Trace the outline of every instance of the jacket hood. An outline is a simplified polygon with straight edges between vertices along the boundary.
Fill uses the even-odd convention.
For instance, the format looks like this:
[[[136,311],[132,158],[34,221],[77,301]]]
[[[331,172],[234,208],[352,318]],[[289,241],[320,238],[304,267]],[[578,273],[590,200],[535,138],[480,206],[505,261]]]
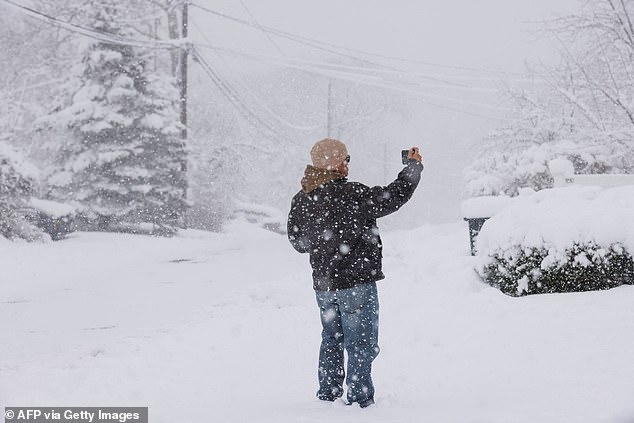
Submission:
[[[308,164],[304,173],[304,176],[301,181],[302,191],[306,193],[310,193],[319,187],[333,180],[342,179],[347,176],[337,170],[327,170],[318,168]]]

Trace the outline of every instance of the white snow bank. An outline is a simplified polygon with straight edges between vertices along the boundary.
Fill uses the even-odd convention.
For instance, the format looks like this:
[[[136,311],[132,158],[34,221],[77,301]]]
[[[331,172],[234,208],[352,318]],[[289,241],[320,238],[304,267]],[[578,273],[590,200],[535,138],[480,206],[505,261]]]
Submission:
[[[480,254],[489,254],[500,249],[504,250],[514,246],[554,249],[562,251],[576,243],[586,244],[593,242],[605,248],[617,243],[634,253],[634,186],[623,187],[604,189],[597,187],[572,187],[543,190],[531,195],[518,196],[512,199],[506,207],[485,223],[477,239],[477,249]]]

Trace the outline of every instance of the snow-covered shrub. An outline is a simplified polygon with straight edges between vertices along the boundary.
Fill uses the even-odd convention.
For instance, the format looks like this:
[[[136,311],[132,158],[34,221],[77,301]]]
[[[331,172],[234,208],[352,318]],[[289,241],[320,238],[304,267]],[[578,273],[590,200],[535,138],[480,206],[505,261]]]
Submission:
[[[42,232],[24,219],[19,212],[21,208],[26,206],[32,190],[32,178],[28,176],[28,169],[24,169],[23,161],[19,155],[5,145],[0,145],[0,236],[10,239],[24,239],[30,241],[37,240],[42,238]]]
[[[477,239],[477,252],[482,258],[476,270],[484,280],[510,295],[520,295],[557,292],[573,292],[606,289],[620,285],[634,283],[634,223],[631,218],[634,207],[634,185],[615,188],[603,189],[596,187],[575,187],[547,190],[514,198],[509,205],[491,218],[484,225]]]
[[[572,292],[609,289],[624,284],[631,284],[634,277],[634,259],[620,244],[613,244],[608,250],[591,242],[590,244],[575,244],[561,253],[561,260],[554,262],[550,260],[552,252],[545,248],[523,248],[516,246],[501,254],[495,253],[480,272],[483,278],[492,285],[497,287],[504,293],[514,296],[530,294]]]

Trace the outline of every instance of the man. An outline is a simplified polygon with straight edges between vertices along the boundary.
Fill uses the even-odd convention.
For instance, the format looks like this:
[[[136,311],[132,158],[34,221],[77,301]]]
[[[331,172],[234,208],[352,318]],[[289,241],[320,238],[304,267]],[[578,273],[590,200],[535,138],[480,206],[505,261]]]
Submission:
[[[334,401],[343,395],[344,369],[344,347],[348,354],[347,377],[347,404],[357,403],[363,408],[374,404],[374,388],[371,376],[372,362],[379,353],[378,338],[378,299],[376,281],[383,279],[382,264],[382,245],[375,219],[394,213],[410,199],[419,182],[423,167],[417,146],[408,151],[409,162],[394,181],[385,187],[369,187],[360,183],[347,181],[349,157],[345,144],[335,139],[325,139],[316,143],[311,150],[312,165],[308,165],[301,183],[302,190],[293,197],[288,220],[288,237],[293,247],[300,253],[309,253],[315,291],[323,328],[318,370],[319,388],[317,396],[320,400]]]

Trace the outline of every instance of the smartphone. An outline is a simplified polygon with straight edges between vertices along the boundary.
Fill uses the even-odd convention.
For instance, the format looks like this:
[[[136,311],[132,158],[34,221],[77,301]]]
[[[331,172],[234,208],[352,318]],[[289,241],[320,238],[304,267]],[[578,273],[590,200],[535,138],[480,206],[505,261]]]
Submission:
[[[407,165],[409,161],[408,156],[409,150],[402,150],[401,153],[402,163],[403,165]]]

